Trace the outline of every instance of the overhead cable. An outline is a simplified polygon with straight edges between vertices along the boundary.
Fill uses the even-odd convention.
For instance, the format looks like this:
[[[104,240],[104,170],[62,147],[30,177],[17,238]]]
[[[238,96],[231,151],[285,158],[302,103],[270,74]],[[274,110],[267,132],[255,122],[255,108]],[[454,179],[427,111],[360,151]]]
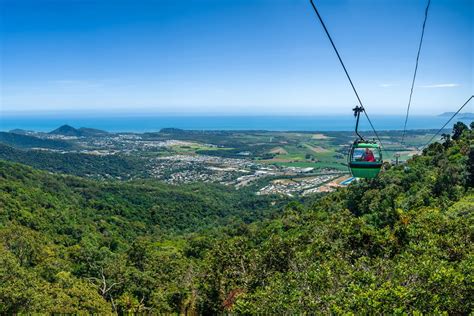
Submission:
[[[365,115],[374,133],[380,144],[381,148],[385,151],[383,147],[383,145],[377,132],[363,105],[358,93],[349,74],[343,61],[339,53],[329,32],[320,14],[315,5],[313,0],[310,0],[312,6],[325,32],[340,62],[353,90],[355,94],[359,104],[362,108]]]
[[[474,96],[474,95],[471,95],[463,105],[456,111],[442,127],[438,130],[422,148],[423,148],[429,145],[434,138],[442,131],[457,114],[469,103]]]
[[[430,6],[430,4],[431,0],[428,0],[425,10],[424,22],[423,22],[421,35],[419,43],[418,49],[415,66],[411,87],[408,104],[406,114],[404,125],[403,133],[401,143],[403,145],[404,141],[406,133],[406,129],[409,115],[411,104],[414,87],[415,82],[418,68],[420,54],[422,46],[424,35],[426,23]]]

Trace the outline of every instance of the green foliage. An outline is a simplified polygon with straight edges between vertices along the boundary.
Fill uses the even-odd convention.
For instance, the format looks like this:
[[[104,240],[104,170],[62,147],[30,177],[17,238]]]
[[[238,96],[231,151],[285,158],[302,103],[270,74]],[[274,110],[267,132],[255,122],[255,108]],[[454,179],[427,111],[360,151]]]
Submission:
[[[458,123],[454,124],[453,131],[453,137],[452,135],[453,140],[457,140],[462,136],[463,132],[469,129],[465,124],[461,122],[456,122]]]
[[[33,150],[21,150],[0,143],[0,159],[21,163],[40,169],[48,171],[98,178],[115,179],[128,179],[142,175],[146,173],[146,168],[143,162],[139,159],[125,156],[115,155],[100,156],[88,154],[76,153],[63,153]]]
[[[473,310],[474,245],[471,232],[474,225],[474,194],[472,186],[472,130],[462,128],[459,138],[445,139],[445,144],[433,144],[405,165],[391,167],[374,180],[357,182],[330,194],[311,200],[305,205],[293,201],[278,213],[281,201],[251,195],[249,191],[238,191],[220,186],[167,186],[148,181],[121,183],[100,182],[68,176],[53,175],[15,164],[0,161],[0,313],[52,312],[57,313],[185,313],[288,314],[468,314]]]
[[[44,139],[32,136],[6,132],[0,132],[0,142],[6,144],[20,148],[38,148],[65,149],[70,149],[74,146],[67,141],[52,139]]]

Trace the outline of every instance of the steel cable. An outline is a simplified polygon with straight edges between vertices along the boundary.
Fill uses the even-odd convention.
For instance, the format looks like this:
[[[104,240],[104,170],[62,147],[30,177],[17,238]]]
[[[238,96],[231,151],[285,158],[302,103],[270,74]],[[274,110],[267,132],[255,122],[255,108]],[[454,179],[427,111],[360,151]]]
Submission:
[[[411,87],[408,104],[406,114],[404,125],[403,133],[401,143],[403,145],[406,133],[406,129],[409,115],[414,87],[415,82],[416,78],[419,61],[420,54],[422,46],[424,36],[425,28],[429,10],[431,0],[428,0],[427,5],[425,11],[424,21],[422,27],[422,31],[419,44],[418,49],[415,66]]]
[[[420,148],[424,148],[429,145],[434,138],[444,129],[447,125],[471,100],[474,96],[474,95],[471,95],[463,105],[456,111],[442,127],[437,131],[425,145]]]
[[[356,89],[341,57],[338,51],[322,18],[320,14],[315,5],[313,0],[310,0],[312,6],[330,42],[339,60],[339,61],[343,68],[346,75],[355,94],[360,106],[361,106],[366,117],[375,135],[378,140],[383,151],[385,151],[385,150],[378,134],[363,105],[358,93]]]

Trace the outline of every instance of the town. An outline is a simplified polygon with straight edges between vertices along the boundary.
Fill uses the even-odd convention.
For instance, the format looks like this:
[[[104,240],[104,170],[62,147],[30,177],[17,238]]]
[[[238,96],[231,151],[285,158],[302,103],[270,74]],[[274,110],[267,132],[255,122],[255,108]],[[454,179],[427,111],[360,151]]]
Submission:
[[[35,141],[28,149],[56,155],[75,155],[79,162],[84,156],[91,166],[98,166],[78,175],[105,180],[120,180],[148,178],[172,185],[199,183],[215,183],[240,189],[248,186],[257,195],[303,196],[334,191],[338,187],[343,186],[351,181],[345,154],[349,149],[353,136],[351,132],[279,132],[257,131],[193,131],[174,129],[163,129],[158,132],[140,133],[125,132],[114,133],[88,128],[76,128],[65,125],[50,132],[41,132],[14,130],[8,133],[2,132],[3,140],[14,139],[25,141],[28,137],[42,140],[43,144]],[[404,151],[400,151],[400,134],[396,132],[385,132],[386,143],[392,156],[384,158],[405,160],[418,152],[417,145],[427,138],[429,131],[410,131],[410,141]],[[103,170],[102,165],[108,165],[108,170]],[[116,170],[112,175],[109,170]],[[66,157],[62,163],[68,162]],[[106,163],[100,160],[107,159]]]
[[[293,134],[274,132],[269,138],[267,133],[257,134],[230,132],[218,139],[210,133],[210,137],[190,131],[179,131],[174,134],[166,133],[110,133],[103,131],[82,128],[78,129],[68,126],[63,126],[49,133],[15,130],[8,134],[15,137],[33,137],[42,139],[50,145],[31,147],[30,150],[48,152],[54,155],[84,155],[93,161],[102,157],[114,157],[127,161],[131,161],[140,166],[141,172],[126,169],[126,175],[114,175],[89,172],[86,176],[98,179],[136,179],[141,177],[153,179],[172,185],[178,185],[205,182],[232,186],[238,189],[251,186],[257,195],[269,195],[273,194],[291,196],[325,192],[329,192],[342,185],[341,183],[350,177],[342,157],[340,139],[335,137],[332,144],[330,136],[319,134],[317,136],[298,133]],[[264,142],[270,140],[270,144]]]

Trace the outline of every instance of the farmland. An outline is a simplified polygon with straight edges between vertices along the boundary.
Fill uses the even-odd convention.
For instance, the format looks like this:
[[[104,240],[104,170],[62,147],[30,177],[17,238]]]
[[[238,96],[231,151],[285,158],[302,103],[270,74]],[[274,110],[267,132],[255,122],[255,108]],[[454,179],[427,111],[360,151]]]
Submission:
[[[99,179],[127,180],[148,178],[171,184],[202,182],[218,183],[238,188],[253,186],[255,192],[262,194],[292,194],[306,192],[312,192],[319,187],[323,187],[331,180],[338,179],[337,184],[348,178],[347,155],[354,137],[352,132],[281,132],[259,131],[201,131],[183,130],[170,128],[153,133],[108,133],[104,131],[82,136],[74,136],[55,133],[25,132],[3,133],[3,137],[9,141],[8,145],[2,145],[0,152],[1,158],[31,165],[41,169]],[[397,131],[388,131],[380,134],[384,147],[383,157],[386,162],[391,162],[397,153],[401,162],[420,152],[420,146],[432,136],[432,131],[410,131],[403,146],[400,144],[401,133]],[[72,127],[64,127],[62,129],[71,132]],[[330,191],[334,186],[325,188]],[[374,136],[369,134],[367,138]]]

